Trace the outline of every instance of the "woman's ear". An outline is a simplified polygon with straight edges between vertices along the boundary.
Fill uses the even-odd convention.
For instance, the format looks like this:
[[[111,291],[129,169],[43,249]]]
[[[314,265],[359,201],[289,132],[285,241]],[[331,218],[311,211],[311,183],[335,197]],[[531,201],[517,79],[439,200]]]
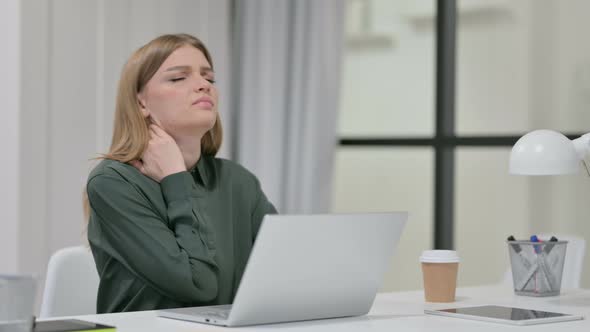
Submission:
[[[139,106],[141,112],[143,117],[146,118],[150,116],[150,114],[148,110],[145,106],[145,102],[141,95],[142,94],[137,94],[137,99]]]

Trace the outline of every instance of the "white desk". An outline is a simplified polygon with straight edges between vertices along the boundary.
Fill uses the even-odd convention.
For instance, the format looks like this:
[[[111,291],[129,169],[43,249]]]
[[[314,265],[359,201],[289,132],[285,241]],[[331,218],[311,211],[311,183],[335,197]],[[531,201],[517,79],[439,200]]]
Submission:
[[[291,331],[296,332],[325,331],[336,332],[385,331],[389,332],[410,331],[447,331],[458,332],[511,330],[518,331],[552,332],[559,331],[590,331],[590,290],[562,290],[562,295],[557,297],[539,298],[517,296],[503,285],[457,289],[457,302],[450,304],[425,304],[422,291],[379,294],[369,315],[361,317],[322,320],[281,324],[275,324],[236,328],[225,328],[161,318],[157,317],[155,311],[79,316],[74,318],[117,326],[117,332],[150,332],[155,331],[180,332],[217,331],[225,330],[238,331]],[[422,312],[426,308],[445,308],[455,306],[485,305],[486,304],[503,305],[584,315],[585,320],[528,326],[514,326],[427,315]]]

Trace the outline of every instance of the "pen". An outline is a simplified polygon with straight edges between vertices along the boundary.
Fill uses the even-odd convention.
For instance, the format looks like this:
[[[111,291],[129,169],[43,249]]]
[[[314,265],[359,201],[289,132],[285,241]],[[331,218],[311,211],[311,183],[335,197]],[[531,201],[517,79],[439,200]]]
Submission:
[[[513,271],[513,276],[517,277],[514,281],[514,286],[516,290],[521,291],[525,288],[528,283],[535,274],[538,269],[538,265],[536,263],[532,263],[523,255],[522,251],[522,247],[517,243],[509,243],[516,241],[512,235],[507,238],[508,242],[519,258],[520,261],[520,265],[524,267],[526,271],[523,278],[518,278],[521,274],[517,271]],[[519,264],[516,264],[512,267],[517,267]]]
[[[531,279],[535,276],[536,276],[536,272],[538,271],[539,267],[537,263],[533,263],[527,270],[525,275],[523,278],[519,279],[519,283],[515,284],[515,289],[522,291],[524,290]]]
[[[537,255],[537,260],[538,266],[541,270],[541,274],[542,280],[546,282],[547,291],[551,291],[553,287],[552,287],[555,282],[552,280],[552,276],[549,271],[546,265],[546,252],[551,251],[551,250],[554,245],[550,246],[552,247],[547,251],[545,246],[542,251],[541,248],[542,246],[538,245],[533,245],[535,252]],[[535,242],[540,243],[541,241],[535,234],[530,237],[531,242]],[[537,286],[537,291],[542,290],[542,284]],[[535,283],[537,283],[537,279],[535,276]]]
[[[556,277],[553,273],[556,269],[556,265],[560,262],[560,257],[559,253],[549,256],[549,254],[556,245],[554,242],[558,242],[558,239],[554,236],[552,236],[549,241],[546,245],[544,249],[545,271],[548,282],[549,281],[550,285],[554,285],[555,287],[559,287]]]
[[[530,240],[532,242],[541,242],[536,235],[531,235]],[[539,254],[540,252],[540,246],[538,245],[533,245],[535,252],[535,253]]]
[[[510,244],[517,254],[520,254],[521,250],[522,250],[520,246],[521,245],[514,243],[516,244]],[[507,239],[508,242],[511,242],[516,241],[513,235],[510,235]]]
[[[556,244],[547,244],[544,249],[545,253],[548,254],[549,254],[551,250],[552,250],[555,245]],[[554,236],[552,236],[549,241],[550,242],[556,242],[559,240]]]
[[[559,252],[554,252],[554,254],[549,255],[550,251],[558,245],[556,244],[548,244],[549,249],[545,252],[547,252],[548,260],[548,264],[551,269],[551,271],[556,271],[557,267],[558,269],[558,264],[562,261],[563,255]],[[559,241],[555,236],[551,236],[550,242],[557,242]]]
[[[511,246],[521,259],[523,265],[528,269],[531,267],[531,264],[527,258],[522,255],[522,249],[520,245],[516,243],[510,243]],[[515,236],[510,235],[507,239],[508,242],[512,242],[516,241],[514,237]]]

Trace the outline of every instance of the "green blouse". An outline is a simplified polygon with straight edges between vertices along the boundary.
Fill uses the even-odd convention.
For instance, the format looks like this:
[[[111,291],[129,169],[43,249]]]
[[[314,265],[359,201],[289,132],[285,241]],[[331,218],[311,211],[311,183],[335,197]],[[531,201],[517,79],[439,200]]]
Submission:
[[[244,168],[233,162],[208,156],[202,156],[194,169],[167,176],[159,183],[142,174],[132,166],[112,160],[103,160],[89,175],[87,190],[91,210],[88,228],[88,238],[100,278],[97,303],[97,313],[118,312],[232,303],[263,217],[277,211],[264,194],[256,177]]]

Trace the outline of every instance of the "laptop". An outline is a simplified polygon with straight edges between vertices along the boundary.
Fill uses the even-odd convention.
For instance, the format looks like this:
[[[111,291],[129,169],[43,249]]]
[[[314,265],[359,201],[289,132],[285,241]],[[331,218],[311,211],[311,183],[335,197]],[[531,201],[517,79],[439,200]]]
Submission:
[[[163,317],[230,327],[365,315],[369,312],[390,262],[408,217],[406,212],[388,213],[305,215],[265,215],[232,305],[194,307],[160,310],[157,315]]]

